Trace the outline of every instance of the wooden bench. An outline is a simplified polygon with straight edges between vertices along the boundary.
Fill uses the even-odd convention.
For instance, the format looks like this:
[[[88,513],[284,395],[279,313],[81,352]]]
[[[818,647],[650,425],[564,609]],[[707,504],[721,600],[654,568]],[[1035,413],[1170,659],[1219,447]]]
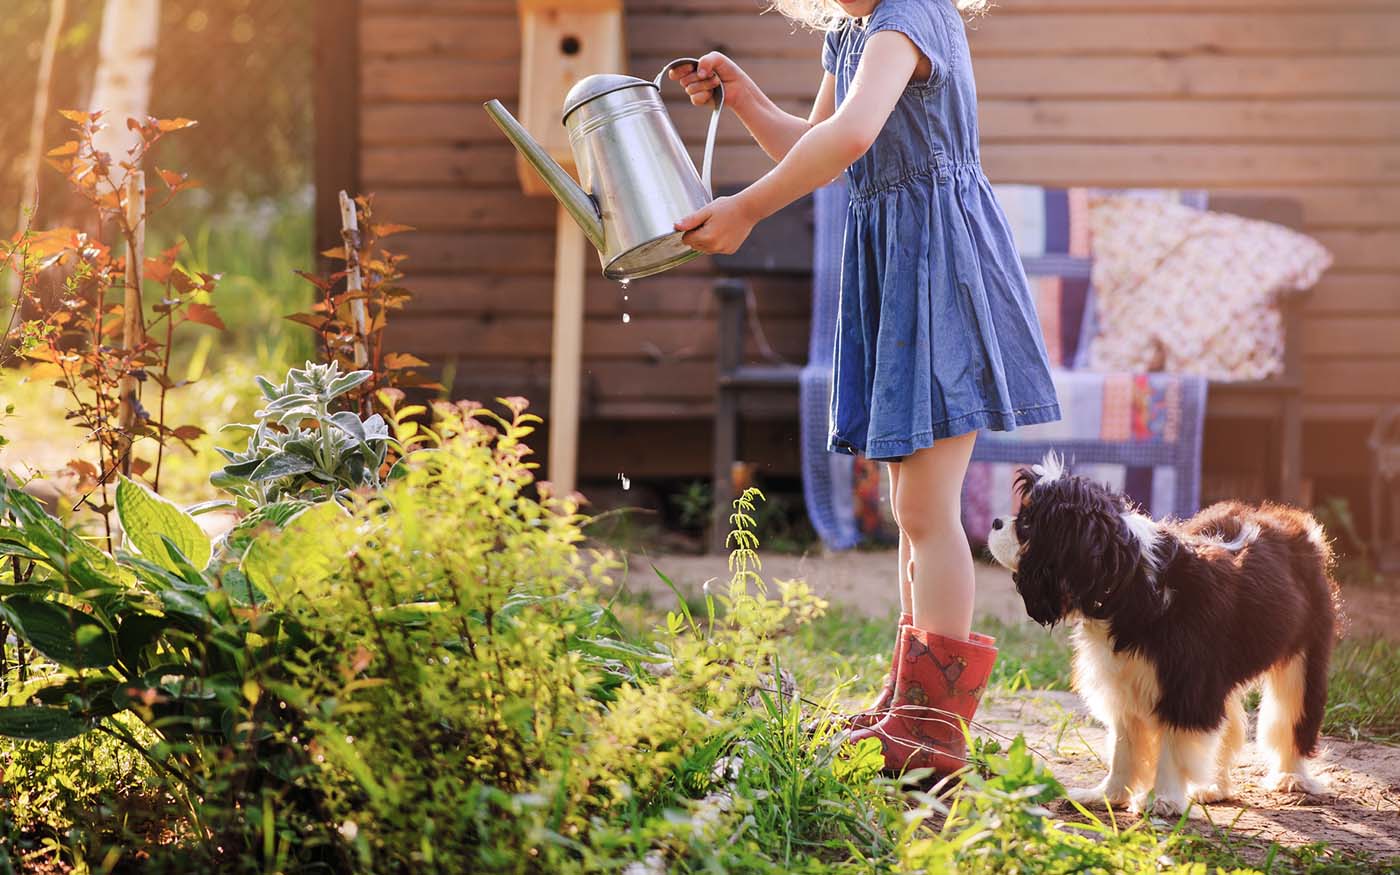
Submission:
[[[740,416],[794,418],[800,365],[744,362],[745,338],[750,334],[749,307],[753,279],[770,275],[807,276],[811,274],[814,221],[812,200],[807,197],[760,224],[738,253],[714,258],[721,275],[712,287],[718,300],[719,340],[717,352],[717,388],[712,470],[714,503],[711,549],[723,551],[730,504],[734,496],[733,469],[742,452],[738,441]],[[1285,334],[1284,373],[1268,380],[1234,382],[1212,381],[1208,389],[1207,420],[1256,421],[1270,429],[1270,465],[1274,480],[1272,496],[1291,504],[1301,500],[1302,432],[1302,313],[1306,294],[1293,294],[1282,297]],[[1302,227],[1302,208],[1298,202],[1284,198],[1211,195],[1209,209],[1295,228]]]

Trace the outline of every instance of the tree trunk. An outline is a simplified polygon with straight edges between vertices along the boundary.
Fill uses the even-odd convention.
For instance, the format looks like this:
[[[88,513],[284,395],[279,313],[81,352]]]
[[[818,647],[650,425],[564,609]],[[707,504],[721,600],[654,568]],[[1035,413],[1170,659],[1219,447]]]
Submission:
[[[66,13],[67,0],[51,0],[49,20],[44,39],[40,61],[37,72],[35,93],[28,148],[24,169],[23,191],[16,231],[24,231],[29,224],[29,211],[35,208],[37,197],[37,189],[44,151],[44,131],[48,116],[52,77],[58,43]]]
[[[160,0],[105,0],[98,62],[90,106],[93,111],[103,111],[107,127],[94,138],[95,149],[109,153],[114,163],[129,160],[131,150],[139,144],[139,135],[127,128],[127,118],[144,119],[148,116],[160,18]],[[115,166],[112,171],[114,179],[119,180],[123,174]]]

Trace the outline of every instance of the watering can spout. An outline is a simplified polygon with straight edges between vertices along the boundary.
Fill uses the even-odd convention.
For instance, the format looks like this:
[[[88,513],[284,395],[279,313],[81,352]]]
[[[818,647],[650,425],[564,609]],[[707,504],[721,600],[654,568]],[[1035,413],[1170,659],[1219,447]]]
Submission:
[[[601,252],[605,249],[604,229],[596,203],[574,180],[531,136],[525,129],[499,101],[494,99],[483,104],[487,113],[521,154],[537,171],[558,200],[580,226],[593,246]]]

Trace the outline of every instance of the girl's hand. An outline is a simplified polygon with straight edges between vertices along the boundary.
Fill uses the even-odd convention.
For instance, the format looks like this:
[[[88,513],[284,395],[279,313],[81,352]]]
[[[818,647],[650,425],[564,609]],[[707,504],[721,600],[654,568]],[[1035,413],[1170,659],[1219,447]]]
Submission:
[[[705,207],[675,224],[676,230],[685,232],[682,239],[689,247],[708,254],[732,254],[740,247],[752,231],[757,219],[750,215],[742,201],[734,197],[719,197]]]
[[[687,64],[673,68],[667,76],[683,85],[693,105],[703,106],[711,102],[713,91],[718,84],[723,84],[726,105],[738,112],[747,104],[756,87],[752,81],[742,69],[724,54],[717,52],[711,52],[699,58],[699,66]]]

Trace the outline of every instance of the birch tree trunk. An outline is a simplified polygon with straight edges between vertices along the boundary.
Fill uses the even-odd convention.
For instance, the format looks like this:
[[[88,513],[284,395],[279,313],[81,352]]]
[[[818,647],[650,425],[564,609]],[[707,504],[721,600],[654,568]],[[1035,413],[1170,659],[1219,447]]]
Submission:
[[[139,134],[127,128],[127,118],[146,119],[149,109],[160,17],[160,0],[105,0],[99,50],[99,58],[90,105],[93,111],[104,111],[107,125],[94,139],[95,149],[109,153],[114,163],[128,160],[130,151],[139,143]],[[120,179],[122,172],[114,167],[113,179]]]

